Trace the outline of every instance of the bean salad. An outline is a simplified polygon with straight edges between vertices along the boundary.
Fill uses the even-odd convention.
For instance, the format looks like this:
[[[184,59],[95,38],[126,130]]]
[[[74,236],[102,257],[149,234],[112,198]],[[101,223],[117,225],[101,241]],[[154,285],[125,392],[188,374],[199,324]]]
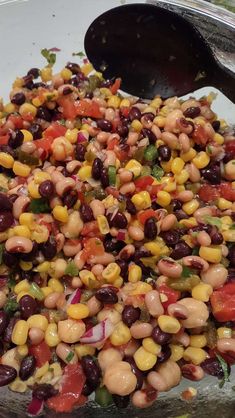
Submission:
[[[32,391],[32,400],[26,412],[31,415],[38,415],[44,406],[59,412],[69,412],[74,408],[85,404],[94,391],[96,403],[104,407],[113,403],[119,408],[125,408],[131,403],[138,408],[147,408],[155,402],[160,392],[166,392],[179,384],[182,378],[199,382],[207,373],[219,379],[218,390],[229,378],[231,366],[235,361],[235,133],[212,109],[213,93],[198,100],[192,97],[186,101],[174,96],[165,100],[158,96],[149,101],[122,95],[120,78],[107,80],[85,59],[82,65],[70,62],[58,73],[54,74],[51,62],[41,70],[32,67],[24,77],[16,77],[11,90],[9,103],[0,105],[0,386],[8,386],[11,391],[20,392]]]

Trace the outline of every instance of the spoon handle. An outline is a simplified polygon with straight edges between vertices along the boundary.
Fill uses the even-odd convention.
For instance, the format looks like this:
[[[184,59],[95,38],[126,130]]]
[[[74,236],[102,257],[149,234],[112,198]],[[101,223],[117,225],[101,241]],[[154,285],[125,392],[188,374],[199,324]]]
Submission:
[[[214,73],[213,78],[213,85],[219,89],[223,93],[235,104],[235,73],[225,67],[221,64],[217,62]]]

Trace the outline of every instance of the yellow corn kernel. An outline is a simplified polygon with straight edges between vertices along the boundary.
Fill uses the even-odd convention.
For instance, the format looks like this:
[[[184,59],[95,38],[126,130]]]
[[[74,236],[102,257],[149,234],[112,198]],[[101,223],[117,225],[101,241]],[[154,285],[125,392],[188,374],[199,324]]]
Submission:
[[[4,167],[5,168],[10,169],[12,168],[14,163],[14,159],[11,155],[4,152],[0,152],[0,166]]]
[[[131,124],[131,128],[135,131],[139,133],[142,130],[143,126],[141,122],[137,119],[134,119]]]
[[[33,136],[31,132],[25,129],[21,129],[21,133],[22,132],[24,137],[23,140],[25,142],[33,141]]]
[[[19,345],[17,348],[17,353],[20,355],[18,356],[24,357],[28,355],[28,350],[29,352],[27,344],[22,344],[24,345]]]
[[[134,288],[130,293],[130,295],[134,295],[145,294],[152,290],[152,286],[149,284],[145,282],[140,281],[136,283]]]
[[[47,180],[51,180],[51,177],[49,173],[41,171],[36,171],[34,175],[34,181],[36,184],[40,184],[45,181]]]
[[[135,264],[131,264],[130,266],[129,264],[128,275],[128,281],[132,283],[135,283],[141,280],[142,276],[142,271],[141,267]]]
[[[89,62],[81,66],[81,70],[86,77],[93,69],[94,69],[92,64]]]
[[[111,91],[110,90],[110,89],[103,87],[101,87],[100,90],[100,92],[102,95],[103,96],[106,98],[111,97],[112,95]]]
[[[206,358],[207,356],[207,352],[201,348],[188,346],[190,347],[188,347],[186,348],[183,355],[184,360],[187,361],[191,362],[196,365],[198,365],[202,363]]]
[[[22,393],[26,392],[26,391],[28,388],[26,382],[23,381],[18,377],[10,384],[9,385],[10,390],[15,392]]]
[[[158,204],[163,207],[166,207],[170,204],[171,200],[171,196],[168,192],[164,191],[159,191],[157,195],[157,201],[156,199],[157,204]]]
[[[47,66],[43,68],[42,68],[40,72],[40,75],[43,82],[47,82],[51,80],[52,78],[52,68],[48,66]]]
[[[32,227],[32,226],[34,222],[34,215],[31,213],[29,213],[25,212],[20,215],[19,220],[20,225],[23,225],[28,227]]]
[[[109,224],[106,217],[103,215],[98,215],[97,218],[98,226],[101,234],[105,235],[109,233],[110,229]]]
[[[184,162],[187,162],[192,160],[196,157],[197,153],[193,148],[191,148],[185,153],[180,153],[180,157],[182,158]]]
[[[164,128],[166,119],[164,116],[159,116],[159,115],[155,117],[153,121],[154,124],[156,125],[160,128]]]
[[[232,202],[228,200],[223,198],[219,198],[217,202],[217,205],[220,210],[224,210],[229,209],[232,207]]]
[[[161,97],[156,97],[151,101],[150,106],[151,106],[157,109],[158,108],[162,105],[162,101]]]
[[[223,237],[225,241],[231,242],[235,242],[235,230],[226,230],[222,232]]]
[[[184,352],[184,347],[180,345],[176,344],[170,344],[171,354],[170,360],[171,358],[171,360],[176,362],[180,360],[183,356]]]
[[[38,243],[42,243],[47,241],[49,237],[49,232],[47,227],[43,225],[35,224],[31,233],[31,239],[36,241]]]
[[[50,287],[54,292],[63,293],[64,291],[64,287],[59,280],[55,279],[56,278],[51,278],[48,282],[48,287]]]
[[[117,279],[115,279],[113,283],[112,283],[114,287],[121,288],[123,284],[123,279],[120,275]]]
[[[145,350],[157,356],[158,355],[160,354],[161,350],[161,346],[155,342],[152,338],[148,337],[142,340],[142,344]]]
[[[68,139],[70,143],[75,144],[77,142],[78,132],[79,132],[77,128],[73,128],[75,129],[67,129],[66,133],[65,134],[66,139]]]
[[[38,380],[45,375],[48,371],[49,365],[48,360],[43,366],[37,369],[34,376],[36,381],[37,380]]]
[[[93,347],[87,344],[76,344],[74,348],[75,348],[75,351],[79,358],[80,359],[84,356],[89,355],[94,356],[96,351],[95,347]]]
[[[174,178],[175,177],[169,177],[166,176],[162,177],[160,184],[161,182],[161,184],[165,184],[165,185],[163,189],[165,191],[170,193],[171,192],[175,191],[176,189],[176,182]]]
[[[108,100],[107,105],[108,107],[112,107],[116,109],[119,108],[121,101],[121,99],[117,96],[115,95],[113,95],[109,97]]]
[[[32,296],[33,297],[29,292],[25,291],[22,291],[18,293],[17,296],[16,301],[19,302],[22,297],[26,295]]]
[[[151,252],[152,255],[157,256],[161,255],[162,251],[162,248],[160,244],[154,241],[152,241],[145,243],[144,246],[147,250]]]
[[[34,106],[38,108],[39,107],[44,103],[44,102],[43,98],[41,101],[41,97],[39,100],[39,97],[36,97],[32,99],[32,103]]]
[[[125,344],[126,344],[130,341],[131,337],[131,334],[129,329],[121,320],[115,327],[114,331],[113,332],[110,337],[111,344],[112,344],[115,346],[119,346]]]
[[[91,177],[91,175],[92,167],[87,165],[88,166],[84,166],[79,169],[78,174],[79,178],[84,181],[88,180],[87,179]]]
[[[197,300],[199,300],[203,302],[208,302],[210,297],[213,292],[213,289],[211,285],[204,283],[200,283],[192,288],[192,297]]]
[[[175,318],[168,315],[160,315],[158,318],[158,324],[162,331],[165,332],[172,334],[175,334],[180,330],[181,326],[180,322]]]
[[[201,257],[205,260],[212,263],[220,263],[222,256],[222,251],[220,247],[209,247],[201,246],[199,252],[199,256]]]
[[[185,164],[184,160],[178,157],[176,158],[174,158],[171,165],[171,170],[173,174],[180,174],[183,169],[183,168]]]
[[[4,107],[3,109],[5,113],[14,113],[16,110],[16,106],[12,103],[7,103]]]
[[[137,210],[143,210],[149,208],[151,205],[151,199],[149,193],[146,191],[142,191],[138,193],[133,195],[131,199],[131,200],[134,204],[135,205]]]
[[[66,81],[67,81],[71,78],[73,74],[72,71],[67,68],[63,68],[60,72],[61,77]]]
[[[37,266],[36,271],[40,273],[44,273],[48,272],[48,271],[50,268],[50,262],[48,261],[46,261],[42,263]]]
[[[22,270],[27,271],[32,270],[33,266],[33,263],[31,262],[26,262],[22,260],[21,259],[20,263],[19,263]]]
[[[156,108],[153,108],[155,107],[148,105],[150,106],[148,106],[141,112],[146,113],[154,113],[152,114],[156,115]]]
[[[18,225],[13,228],[14,235],[23,237],[28,238],[30,238],[31,237],[31,233],[29,229],[26,225]]]
[[[205,167],[209,164],[210,160],[210,158],[205,151],[201,151],[194,157],[192,161],[193,161],[194,165],[199,169],[201,169]]]
[[[232,329],[227,327],[219,327],[217,330],[217,335],[219,339],[226,338],[232,338]]]
[[[188,178],[189,178],[189,174],[187,170],[185,169],[184,169],[180,172],[182,173],[176,174],[174,176],[175,180],[177,184],[181,185],[187,182]]]
[[[13,165],[13,171],[15,175],[23,177],[28,177],[30,173],[31,169],[29,166],[18,161],[15,161]]]
[[[23,345],[25,344],[27,340],[29,327],[26,321],[24,320],[20,320],[18,321],[17,321],[13,329],[11,340],[16,345]]]
[[[197,220],[195,218],[191,217],[187,219],[183,219],[178,222],[186,227],[191,228],[198,225]],[[187,237],[187,241],[189,239],[188,235]],[[183,239],[186,241],[186,238]],[[191,246],[194,247],[194,244]]]
[[[39,314],[34,314],[27,319],[27,323],[29,328],[33,328],[35,327],[40,329],[45,332],[48,326],[48,322],[47,318],[43,315]]]
[[[157,360],[157,356],[148,351],[142,346],[134,353],[134,359],[137,366],[141,371],[146,371],[150,369],[156,364]]]
[[[185,212],[187,215],[191,215],[199,208],[199,204],[198,200],[194,199],[192,199],[192,200],[183,204],[182,208]]]
[[[224,142],[224,138],[221,134],[217,133],[216,132],[213,138],[213,139],[217,144],[222,145]]]
[[[166,162],[163,161],[162,160],[160,164],[163,169],[165,173],[167,173],[171,172],[171,165],[173,160],[172,156],[170,160]]]
[[[32,198],[37,199],[41,198],[41,196],[38,189],[39,189],[39,185],[34,182],[35,181],[32,181],[28,183],[28,189],[29,193]]]
[[[42,287],[40,288],[44,296],[45,297],[49,295],[49,294],[53,292],[53,289],[51,287],[45,286],[47,287]]]
[[[88,306],[82,303],[78,303],[76,304],[70,304],[67,308],[67,314],[70,318],[78,320],[86,318],[89,316],[89,311]]]
[[[37,108],[31,104],[29,103],[25,103],[21,105],[19,109],[19,112],[21,116],[29,115],[33,117],[35,117],[37,112]]]
[[[123,107],[130,107],[130,103],[131,104],[129,99],[125,98],[123,99],[122,99],[120,104],[120,108]]]
[[[97,283],[97,281],[95,276],[91,271],[84,269],[79,272],[79,276],[83,284],[88,288],[94,288]]]
[[[220,218],[222,222],[223,225],[232,225],[233,223],[233,221],[231,217],[229,216],[224,216]]]
[[[206,346],[207,344],[207,339],[205,335],[203,334],[199,335],[191,335],[190,338],[190,345],[191,347],[202,348]]]
[[[113,283],[120,275],[121,270],[118,264],[116,263],[111,263],[103,270],[102,275],[102,277],[109,283]]]
[[[50,369],[52,370],[54,377],[62,376],[62,370],[61,365],[58,362],[50,364]]]
[[[66,223],[68,222],[68,218],[69,218],[67,207],[59,206],[61,205],[56,205],[53,209],[53,211],[52,212],[55,219],[61,222]]]
[[[56,323],[52,323],[50,324],[49,324],[45,332],[45,341],[49,347],[56,347],[60,342],[61,341],[58,335],[57,325]]]
[[[28,291],[29,291],[30,286],[29,282],[25,279],[23,280],[22,280],[18,283],[15,285],[14,289],[14,293],[18,294],[23,291],[27,292]]]
[[[140,174],[142,169],[142,165],[136,160],[135,159],[131,159],[125,166],[125,170],[126,169],[130,171],[134,174],[135,177],[138,177]]]

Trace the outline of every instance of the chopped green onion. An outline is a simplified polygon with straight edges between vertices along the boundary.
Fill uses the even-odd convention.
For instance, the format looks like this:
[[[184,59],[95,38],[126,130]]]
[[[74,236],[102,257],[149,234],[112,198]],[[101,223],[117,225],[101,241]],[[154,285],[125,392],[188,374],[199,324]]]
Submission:
[[[35,283],[33,282],[30,287],[29,292],[30,293],[37,299],[40,301],[42,301],[44,299],[44,295],[42,291],[39,286]]]
[[[51,208],[49,206],[48,202],[44,199],[32,199],[30,204],[29,207],[29,211],[36,214],[45,213],[49,213],[51,212]]]
[[[18,158],[18,160],[22,163],[26,164],[30,166],[38,165],[39,163],[39,159],[36,157],[25,152],[21,150],[19,150],[17,154]]]
[[[108,167],[108,171],[109,185],[111,186],[115,186],[116,184],[116,167],[111,165]]]
[[[104,385],[103,387],[96,388],[95,395],[95,400],[100,406],[105,407],[109,406],[113,402],[112,397],[112,396],[108,391]]]
[[[151,168],[148,166],[143,166],[141,170],[140,176],[142,177],[146,176],[151,175]]]
[[[155,165],[152,170],[152,176],[153,176],[159,181],[160,181],[164,174],[164,170],[160,167],[161,166]]]
[[[68,361],[68,363],[73,359],[74,355],[74,354],[71,350],[66,357],[65,359],[67,363]]]
[[[183,268],[181,276],[184,278],[190,277],[192,274],[196,274],[196,271],[195,270],[190,268],[186,266],[183,266]]]
[[[48,64],[48,65],[52,67],[55,64],[56,60],[56,54],[53,52],[52,52],[46,48],[45,48],[41,50],[41,53],[43,57],[47,60]]]
[[[72,261],[68,263],[65,270],[65,275],[70,275],[68,276],[74,277],[78,275],[79,271],[79,270],[76,265],[73,261]]]
[[[157,149],[154,145],[150,145],[145,149],[144,154],[144,156],[145,160],[150,161],[152,161],[157,157],[158,153]]]
[[[4,311],[10,315],[17,311],[17,310],[19,307],[19,305],[15,299],[11,299],[7,300],[7,301],[4,306]]]
[[[220,364],[223,371],[223,378],[220,382],[219,387],[222,388],[224,386],[225,382],[229,381],[230,371],[229,372],[229,367],[227,363],[224,359],[223,357],[218,354],[216,354],[216,356]]]
[[[220,218],[216,217],[208,216],[210,215],[205,215],[203,218],[205,222],[213,226],[217,226],[220,229],[222,225],[222,222]]]

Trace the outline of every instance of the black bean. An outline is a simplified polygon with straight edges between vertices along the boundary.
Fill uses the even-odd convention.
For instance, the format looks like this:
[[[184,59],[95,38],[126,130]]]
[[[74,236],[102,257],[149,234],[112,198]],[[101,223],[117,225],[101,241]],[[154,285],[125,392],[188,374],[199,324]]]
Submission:
[[[125,306],[122,312],[122,321],[129,327],[140,318],[140,314],[141,314],[140,308],[135,308],[131,305],[125,305]]]
[[[170,231],[165,231],[161,232],[160,236],[162,237],[167,245],[172,246],[176,245],[179,242],[180,238],[179,232],[176,230],[168,230]]]
[[[20,254],[20,256],[21,260],[26,261],[33,261],[38,255],[38,245],[36,241],[33,241],[33,247],[30,253],[27,253],[23,254],[25,253]]]
[[[85,159],[86,148],[85,147],[82,143],[78,143],[77,145],[76,143],[75,152],[75,156],[78,161],[83,162]]]
[[[171,350],[169,346],[167,345],[163,345],[160,354],[158,354],[157,360],[158,364],[160,364],[168,360],[171,356]]]
[[[5,386],[9,384],[14,381],[17,376],[17,372],[15,368],[6,365],[0,364],[0,387]]]
[[[87,380],[88,384],[89,384],[94,388],[98,387],[100,382],[101,376],[101,372],[100,368],[93,358],[92,356],[88,355],[84,356],[83,356],[81,360],[81,364]]]
[[[124,361],[128,362],[130,364],[132,372],[134,373],[137,379],[137,384],[135,390],[140,390],[142,388],[144,380],[144,375],[141,371],[137,366],[135,362],[133,357],[129,356],[126,356],[124,359]]]
[[[203,176],[205,180],[212,184],[220,184],[221,180],[221,173],[220,166],[215,164],[214,164],[207,167],[205,169],[201,170]]]
[[[212,122],[212,126],[216,133],[217,132],[218,132],[220,128],[220,121],[218,120],[216,120]]]
[[[141,119],[141,112],[138,107],[133,106],[130,111],[128,117],[131,122],[136,119],[139,120]]]
[[[180,210],[182,207],[182,202],[176,199],[173,199],[171,203],[173,211],[174,212]]]
[[[222,378],[224,377],[224,373],[221,365],[218,359],[216,358],[207,358],[207,359],[203,361],[200,365],[207,374],[220,378]],[[230,368],[229,364],[228,367]]]
[[[23,104],[24,103],[25,103],[26,98],[24,93],[22,92],[18,92],[20,93],[16,93],[12,98],[11,101],[12,103],[17,105],[19,106]]]
[[[158,149],[158,155],[160,160],[165,161],[169,161],[171,157],[171,148],[170,150],[169,146],[165,145],[160,145]]]
[[[13,204],[19,196],[16,194],[12,194],[8,196],[9,201]]]
[[[114,394],[112,396],[114,403],[117,407],[118,408],[122,409],[127,408],[127,405],[128,407],[130,401],[130,397],[129,395],[123,396],[118,395]]]
[[[82,394],[85,396],[89,396],[94,390],[93,386],[91,385],[86,381],[84,384],[82,391]]]
[[[112,124],[109,120],[103,119],[99,119],[98,121],[97,119],[97,124],[98,128],[99,128],[103,131],[107,132],[111,132],[112,130]]]
[[[5,330],[7,327],[9,323],[9,318],[5,311],[1,310],[3,311],[0,311],[0,335],[2,335],[5,331]]]
[[[23,86],[28,89],[31,90],[34,88],[33,77],[32,75],[27,75],[23,77],[24,82]]]
[[[96,299],[97,299],[101,302],[107,304],[114,304],[118,302],[118,297],[115,289],[110,286],[106,286],[108,287],[103,287],[97,290],[95,294]]]
[[[102,81],[101,83],[101,87],[108,87],[108,88],[114,84],[115,80],[115,79],[113,76],[111,79],[107,79]]]
[[[46,198],[50,198],[54,194],[55,188],[53,182],[50,180],[45,180],[39,185],[39,189],[38,189],[41,196]]]
[[[52,120],[52,115],[48,109],[43,107],[39,107],[37,110],[37,115],[36,113],[37,118],[42,119],[48,122],[51,122]]]
[[[175,211],[175,215],[178,221],[180,221],[180,220],[189,218],[189,214],[188,216],[182,209],[180,210]]]
[[[24,135],[23,134],[20,130],[16,129],[16,130],[11,132],[10,137],[8,141],[8,145],[12,148],[14,149],[20,147],[22,144],[24,139]]]
[[[223,236],[218,230],[213,228],[210,234],[211,239],[211,243],[214,245],[219,245],[223,243]]]
[[[68,62],[66,66],[66,68],[67,68],[74,74],[78,74],[80,71],[80,66],[76,63]]]
[[[100,158],[95,158],[92,165],[92,176],[95,180],[99,180],[101,176],[101,174],[103,167],[103,163]]]
[[[0,355],[2,358],[2,354],[3,355],[5,351],[3,342],[0,340]]]
[[[129,197],[128,199],[127,197],[126,204],[126,208],[127,212],[128,212],[132,215],[136,215],[137,211],[137,210],[134,204]]]
[[[13,206],[13,205],[10,199],[9,198],[9,197],[2,193],[0,193],[0,207],[1,211],[11,211]]]
[[[104,166],[101,171],[100,178],[101,184],[104,189],[109,186],[109,181],[108,172],[106,168]]]
[[[17,319],[16,317],[12,317],[9,322],[6,328],[3,336],[3,340],[5,343],[9,343],[9,344],[13,341],[11,340],[13,329],[17,321]]]
[[[34,373],[36,366],[36,360],[34,356],[32,355],[28,355],[30,356],[26,356],[21,362],[19,373],[19,376],[23,381],[28,379]]]
[[[180,258],[184,257],[188,256],[192,254],[192,250],[185,241],[179,241],[175,246],[175,247],[169,256],[175,260],[182,259]]]
[[[83,222],[89,222],[93,220],[94,219],[93,212],[90,206],[86,203],[82,203],[79,209],[81,218],[82,218]]]
[[[13,224],[14,220],[14,218],[11,212],[6,212],[0,212],[0,232],[3,232],[7,230]]]
[[[157,139],[155,135],[150,129],[144,128],[141,131],[141,135],[142,133],[143,137],[147,137],[149,140],[150,144],[155,144]]]
[[[144,232],[145,238],[152,240],[152,239],[156,238],[158,230],[157,231],[156,219],[152,217],[146,220],[144,226]]]
[[[34,83],[34,88],[38,88],[37,89],[41,87],[47,89],[48,87],[46,83],[41,82],[38,82]]]
[[[57,252],[56,244],[55,240],[53,236],[50,236],[48,240],[40,245],[40,248],[46,260],[50,260],[54,258]]]
[[[0,151],[3,152],[10,154],[14,159],[16,157],[16,153],[15,150],[14,150],[8,145],[0,145]],[[10,200],[11,195],[9,195],[8,197]]]
[[[63,195],[63,204],[69,209],[70,209],[74,206],[78,199],[78,192],[76,190],[72,190],[67,193],[64,197]]]
[[[125,245],[126,244],[122,241],[118,240],[114,238],[112,238],[112,236],[107,235],[105,236],[104,245],[105,251],[111,253],[115,252],[116,253],[120,252]]]
[[[29,130],[33,136],[33,138],[34,140],[42,138],[42,128],[39,124],[35,123],[30,126]]]
[[[114,227],[118,229],[124,229],[126,228],[128,224],[127,219],[124,214],[119,211],[117,211],[117,212],[112,218],[110,224],[110,226]]]
[[[23,296],[22,296],[19,302],[21,315],[22,319],[26,320],[31,316],[37,313],[38,311],[38,305],[35,299],[33,298],[29,295],[25,295]]]
[[[150,112],[147,112],[143,114],[142,119],[147,122],[152,121],[154,120],[155,116],[154,114]]]
[[[73,91],[70,87],[67,86],[63,88],[63,94],[64,96],[67,95],[71,94]]]
[[[198,107],[190,107],[186,109],[183,113],[186,118],[192,118],[192,119],[197,117],[199,116],[201,112],[200,107],[196,106]]]
[[[2,257],[3,257],[3,261],[6,266],[9,267],[16,267],[18,265],[19,261],[18,255],[10,253],[6,250],[4,249]]]
[[[230,247],[228,255],[228,258],[230,262],[230,267],[235,267],[235,245],[231,246],[233,247]]]
[[[137,248],[134,254],[133,260],[136,264],[141,258],[147,257],[150,257],[151,255],[150,251],[149,251],[143,247],[141,248]]]
[[[119,266],[121,270],[120,275],[125,281],[127,281],[128,275],[128,263],[124,260],[118,259],[120,260],[116,260],[116,262]]]
[[[37,384],[33,389],[32,394],[33,398],[36,398],[40,400],[46,400],[53,396],[57,395],[58,394],[58,390],[54,388],[51,384]]]
[[[119,137],[123,138],[127,136],[129,131],[127,126],[122,124],[119,124],[116,129],[116,132],[121,136]]]
[[[27,75],[32,76],[33,76],[34,79],[38,78],[40,74],[40,70],[37,68],[31,68],[27,73]]]
[[[153,329],[151,337],[157,344],[162,345],[168,344],[171,341],[172,335],[161,330],[160,327],[156,326]]]

